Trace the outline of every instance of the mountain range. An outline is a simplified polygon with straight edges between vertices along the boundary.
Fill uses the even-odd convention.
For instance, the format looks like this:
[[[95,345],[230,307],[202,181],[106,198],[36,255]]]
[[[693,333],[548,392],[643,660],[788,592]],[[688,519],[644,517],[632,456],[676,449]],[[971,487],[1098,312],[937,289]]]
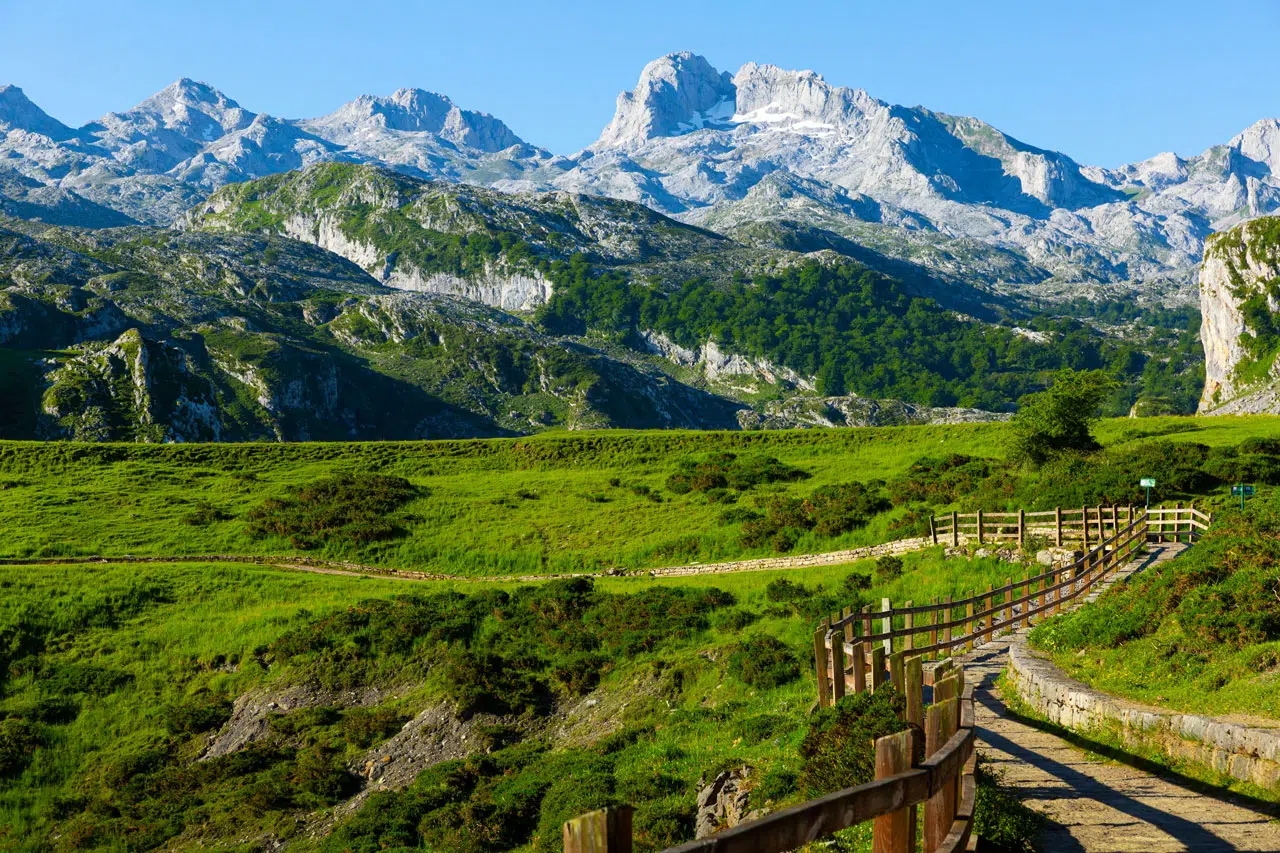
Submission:
[[[284,119],[250,111],[207,84],[182,79],[131,109],[72,129],[45,113],[14,86],[0,87],[0,209],[12,215],[80,225],[169,224],[221,186],[331,161],[381,165],[411,176],[516,191],[569,191],[638,202],[675,219],[754,245],[806,250],[826,248],[919,267],[944,279],[1038,295],[1073,294],[1109,285],[1139,286],[1144,297],[1189,299],[1195,270],[1209,233],[1280,208],[1280,122],[1268,119],[1190,159],[1167,152],[1117,170],[1079,164],[1067,155],[1025,144],[978,119],[885,103],[862,90],[833,86],[816,73],[748,62],[733,74],[717,70],[704,57],[685,52],[664,56],[646,65],[635,88],[619,95],[615,112],[596,141],[580,152],[559,156],[525,142],[494,116],[463,109],[441,94],[405,88],[387,97],[363,96],[318,119]]]

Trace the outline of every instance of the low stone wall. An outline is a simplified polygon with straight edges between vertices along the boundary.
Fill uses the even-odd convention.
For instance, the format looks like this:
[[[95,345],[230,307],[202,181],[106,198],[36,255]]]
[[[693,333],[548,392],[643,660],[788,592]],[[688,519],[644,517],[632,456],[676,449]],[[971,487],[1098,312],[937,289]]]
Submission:
[[[1158,747],[1168,756],[1202,765],[1266,789],[1280,792],[1280,727],[1269,729],[1233,724],[1210,717],[1164,711],[1131,703],[1092,688],[1063,674],[1051,661],[1027,647],[1024,637],[1017,637],[1009,649],[1008,680],[1025,702],[1051,722],[1074,730],[1118,727],[1124,742]]]
[[[934,546],[930,537],[918,537],[893,541],[888,543],[841,551],[809,555],[748,560],[638,570],[626,573],[665,577],[715,573],[785,569],[841,564],[863,559],[922,550]]]

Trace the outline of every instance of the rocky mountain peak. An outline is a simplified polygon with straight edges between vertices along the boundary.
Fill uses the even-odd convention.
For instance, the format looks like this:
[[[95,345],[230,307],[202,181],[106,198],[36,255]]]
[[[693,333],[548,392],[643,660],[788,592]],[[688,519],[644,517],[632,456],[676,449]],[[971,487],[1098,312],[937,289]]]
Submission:
[[[634,146],[656,137],[669,136],[726,121],[734,113],[735,91],[731,76],[726,72],[719,72],[702,56],[685,51],[666,55],[647,64],[642,71],[636,89],[618,95],[615,115],[593,148],[620,148]]]
[[[862,90],[831,86],[821,75],[809,70],[792,71],[766,64],[747,63],[739,69],[733,80],[737,95],[737,121],[756,123],[772,123],[778,121],[808,121],[830,124],[842,123],[851,117],[885,106]]]
[[[1263,119],[1247,128],[1231,140],[1229,145],[1249,159],[1266,164],[1272,174],[1280,174],[1280,119]]]
[[[521,139],[502,122],[489,114],[461,109],[446,96],[417,88],[400,88],[389,97],[364,95],[328,115],[307,123],[336,135],[329,138],[353,138],[391,132],[431,133],[454,143],[487,152],[496,152],[522,143]]]
[[[21,88],[15,85],[2,85],[0,89],[0,131],[23,130],[41,134],[55,140],[67,139],[72,134],[72,130],[47,114],[27,97]]]
[[[210,142],[228,133],[248,126],[256,116],[215,88],[205,83],[183,78],[171,84],[124,113],[111,113],[86,128],[92,132],[106,131],[109,137],[128,137],[134,134],[145,134],[165,129],[194,142]]]

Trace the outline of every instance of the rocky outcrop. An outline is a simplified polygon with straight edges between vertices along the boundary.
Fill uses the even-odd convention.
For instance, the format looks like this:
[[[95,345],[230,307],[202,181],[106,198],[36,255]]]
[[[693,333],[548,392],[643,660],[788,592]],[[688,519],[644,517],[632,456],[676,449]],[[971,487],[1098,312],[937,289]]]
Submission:
[[[745,765],[740,768],[721,772],[708,784],[700,790],[697,800],[697,811],[695,827],[696,838],[705,838],[719,831],[756,818],[760,815],[749,811],[749,797],[751,785],[752,767]]]
[[[43,397],[46,437],[86,441],[131,440],[150,442],[218,441],[222,436],[215,396],[208,382],[193,370],[189,356],[181,348],[148,339],[132,328],[107,345],[89,346],[83,353],[61,364],[49,374],[50,384]]]
[[[1280,792],[1280,728],[1261,728],[1198,715],[1179,713],[1138,705],[1098,691],[1064,675],[1052,662],[1027,647],[1024,638],[1017,638],[1010,647],[1008,679],[1021,698],[1037,712],[1058,725],[1079,730],[1108,729],[1117,733],[1127,744],[1157,748],[1176,760],[1189,761],[1272,791]]]
[[[875,427],[929,424],[980,423],[1008,420],[1012,415],[965,408],[920,406],[895,400],[875,400],[850,396],[831,397],[796,397],[766,402],[760,409],[740,411],[739,424],[744,429],[775,429],[853,427]]]
[[[647,330],[640,335],[647,351],[661,356],[679,367],[696,370],[707,381],[741,393],[751,394],[760,392],[766,386],[813,391],[815,381],[788,368],[776,366],[767,360],[724,351],[714,340],[692,349],[681,346],[662,333]]]
[[[1201,340],[1205,353],[1205,383],[1200,404],[1201,413],[1220,414],[1280,413],[1280,361],[1275,357],[1280,349],[1280,218],[1267,217],[1247,222],[1209,239],[1200,275]]]

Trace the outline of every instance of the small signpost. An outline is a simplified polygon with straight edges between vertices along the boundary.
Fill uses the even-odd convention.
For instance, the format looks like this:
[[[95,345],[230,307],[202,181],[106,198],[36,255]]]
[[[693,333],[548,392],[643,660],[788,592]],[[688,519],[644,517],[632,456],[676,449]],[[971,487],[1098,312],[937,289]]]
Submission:
[[[1140,486],[1146,489],[1146,508],[1149,509],[1150,497],[1150,489],[1156,486],[1156,480],[1153,478],[1142,478],[1140,481]]]
[[[1238,484],[1232,487],[1232,495],[1240,497],[1240,509],[1244,510],[1245,499],[1255,495],[1255,489],[1254,485]]]

